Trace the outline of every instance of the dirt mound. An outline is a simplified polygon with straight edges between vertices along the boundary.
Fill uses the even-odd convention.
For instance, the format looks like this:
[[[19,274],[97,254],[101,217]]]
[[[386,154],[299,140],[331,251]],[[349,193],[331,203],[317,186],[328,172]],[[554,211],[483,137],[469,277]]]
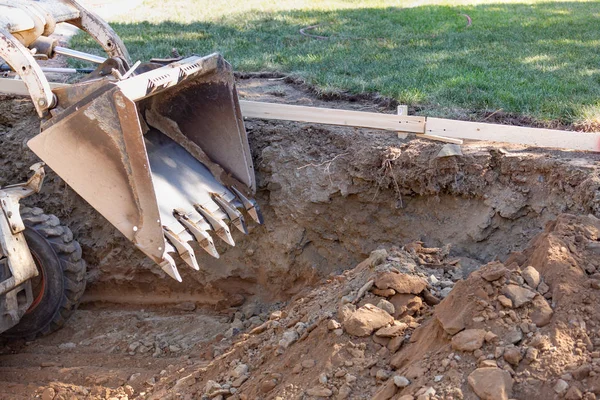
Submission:
[[[443,249],[426,249],[419,245],[375,251],[355,268],[330,278],[320,286],[297,296],[259,325],[229,337],[218,338],[211,348],[215,357],[202,367],[175,366],[176,373],[166,372],[155,377],[153,383],[135,388],[151,399],[181,398],[276,399],[311,398],[436,399],[477,399],[541,398],[594,399],[600,392],[600,361],[597,330],[598,316],[594,306],[600,298],[598,264],[600,221],[596,218],[561,215],[521,253],[512,254],[505,264],[493,262],[472,273],[463,281],[459,263],[443,258]],[[424,254],[442,255],[435,268],[423,265]],[[242,322],[245,314],[240,310],[234,318]],[[446,296],[440,303],[437,296]]]

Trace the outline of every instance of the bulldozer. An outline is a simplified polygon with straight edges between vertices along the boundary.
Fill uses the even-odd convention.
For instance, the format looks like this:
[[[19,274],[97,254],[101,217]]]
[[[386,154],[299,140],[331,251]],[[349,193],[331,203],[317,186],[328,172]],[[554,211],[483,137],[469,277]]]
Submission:
[[[40,118],[40,132],[26,143],[41,161],[31,167],[32,173],[28,181],[0,188],[0,333],[8,337],[31,337],[48,334],[61,327],[76,307],[84,291],[86,266],[79,246],[68,227],[39,208],[20,207],[20,200],[40,192],[44,179],[44,164],[49,167],[140,250],[172,278],[181,281],[179,269],[184,265],[199,270],[195,251],[205,251],[218,259],[215,239],[234,246],[233,228],[247,234],[250,221],[262,225],[263,217],[254,196],[256,189],[254,170],[231,65],[219,54],[161,59],[133,63],[123,42],[104,20],[75,0],[0,0],[0,58],[7,64],[13,79],[0,79],[0,92],[10,92],[16,78],[26,89]],[[51,85],[40,62],[58,55],[80,59],[93,63],[94,67],[76,83],[62,86]],[[107,54],[103,57],[63,47],[51,36],[59,23],[73,25],[90,35]]]

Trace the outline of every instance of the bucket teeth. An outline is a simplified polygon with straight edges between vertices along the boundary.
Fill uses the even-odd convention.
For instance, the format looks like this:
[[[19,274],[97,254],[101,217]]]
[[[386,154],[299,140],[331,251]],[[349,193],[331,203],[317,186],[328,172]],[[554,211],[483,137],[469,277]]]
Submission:
[[[263,224],[264,222],[262,214],[258,205],[256,201],[251,199],[246,198],[239,190],[232,186],[230,188],[235,194],[243,205],[246,210],[253,220],[259,224]]]
[[[166,239],[171,243],[178,253],[183,260],[191,267],[195,270],[199,270],[199,266],[196,259],[195,254],[193,250],[189,244],[183,241],[173,232],[167,227],[163,225],[163,229]]]
[[[235,246],[235,243],[231,235],[229,228],[224,221],[217,217],[200,204],[193,205],[197,211],[203,216],[206,221],[220,238],[232,246]]]
[[[177,268],[174,259],[167,253],[177,251],[169,243],[165,243],[166,249],[163,255],[163,260],[160,264],[161,269],[171,277],[179,282],[182,282],[182,279]]]
[[[174,215],[180,223],[182,225],[191,233],[202,248],[212,256],[216,258],[220,258],[218,251],[217,251],[212,238],[206,231],[202,229],[195,223],[186,215],[182,212],[174,209]]]
[[[232,224],[240,231],[245,234],[249,234],[246,225],[245,220],[243,216],[237,209],[233,204],[225,200],[222,195],[216,193],[212,193],[211,196],[213,200],[228,216]]]

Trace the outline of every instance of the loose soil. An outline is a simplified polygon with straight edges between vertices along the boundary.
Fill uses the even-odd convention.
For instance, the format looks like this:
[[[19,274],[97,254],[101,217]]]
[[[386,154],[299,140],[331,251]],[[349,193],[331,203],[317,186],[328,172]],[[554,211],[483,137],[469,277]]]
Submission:
[[[257,199],[265,216],[265,226],[252,226],[248,236],[234,232],[235,248],[219,242],[219,261],[197,251],[201,271],[181,268],[183,283],[174,282],[124,238],[50,170],[43,191],[24,202],[58,215],[80,241],[88,267],[88,289],[81,305],[64,330],[35,341],[3,343],[0,352],[0,398],[220,398],[391,398],[473,398],[488,374],[508,373],[504,388],[494,387],[494,396],[503,391],[513,398],[565,396],[595,398],[597,365],[595,304],[597,283],[600,186],[598,155],[495,145],[479,142],[464,144],[461,156],[439,157],[443,144],[410,138],[403,140],[388,132],[284,122],[250,120],[246,122],[258,180]],[[37,133],[38,121],[27,99],[4,99],[0,104],[1,186],[26,180],[28,166],[38,160],[26,147],[26,140]],[[328,101],[280,78],[239,79],[240,97],[247,99],[360,110],[394,112],[370,100]],[[385,297],[398,309],[382,327],[396,332],[391,336],[355,336],[347,323],[362,314],[347,304],[355,301],[359,311],[386,308]],[[383,275],[399,273],[422,278],[429,288],[406,293],[377,287]],[[459,351],[451,348],[456,331],[478,329],[495,334],[475,350]],[[506,307],[497,299],[514,285],[526,291],[530,299],[522,305]],[[521,274],[531,264],[547,287],[531,286]],[[506,268],[496,280],[481,278],[485,270]],[[549,323],[537,326],[538,313],[552,312]],[[409,385],[402,388],[394,384],[394,376],[407,378]],[[509,329],[517,327],[522,337],[516,342]],[[467,379],[480,366],[497,369],[480,372]],[[356,300],[360,287],[372,285]]]

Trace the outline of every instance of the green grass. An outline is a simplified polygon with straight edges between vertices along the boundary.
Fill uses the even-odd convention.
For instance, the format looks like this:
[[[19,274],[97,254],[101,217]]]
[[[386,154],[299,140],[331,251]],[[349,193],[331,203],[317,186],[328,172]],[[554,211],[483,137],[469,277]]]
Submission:
[[[493,2],[428,1],[326,0],[247,0],[243,2],[210,0],[146,0],[142,6],[110,23],[124,40],[134,60],[165,56],[175,47],[183,54],[220,52],[240,71],[280,71],[300,77],[325,92],[375,92],[397,99],[400,103],[418,107],[424,115],[468,118],[498,110],[532,118],[537,121],[594,126],[600,115],[600,3],[595,1],[501,1]],[[82,35],[73,39],[74,47],[88,51],[99,48]],[[331,37],[325,41],[301,35],[298,30],[311,25],[320,25],[309,33]],[[467,28],[464,13],[472,17],[473,25]]]

